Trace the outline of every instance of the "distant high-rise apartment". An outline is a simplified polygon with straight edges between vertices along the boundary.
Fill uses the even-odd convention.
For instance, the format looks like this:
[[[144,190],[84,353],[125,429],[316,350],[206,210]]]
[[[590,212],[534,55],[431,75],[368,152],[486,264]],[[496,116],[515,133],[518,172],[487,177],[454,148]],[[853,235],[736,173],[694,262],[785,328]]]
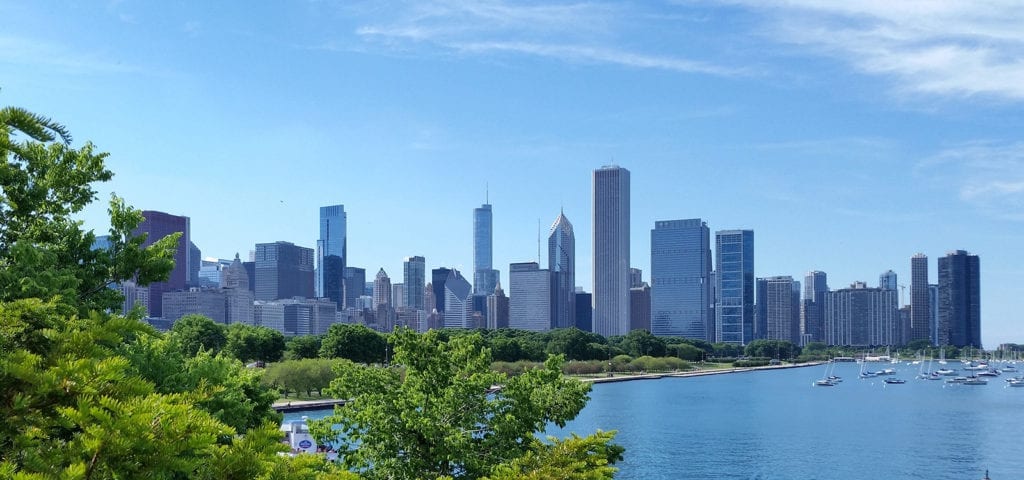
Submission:
[[[373,291],[373,306],[374,310],[378,309],[381,305],[388,306],[392,306],[391,302],[392,288],[389,276],[387,274],[383,268],[381,268],[375,277]]]
[[[202,290],[198,288],[192,288],[187,290],[168,292],[163,293],[163,299],[164,319],[175,321],[186,315],[193,314],[203,315],[220,324],[227,324],[225,292],[220,290]]]
[[[969,346],[981,349],[980,285],[980,266],[979,257],[962,250],[955,250],[938,259],[938,270],[939,338],[940,344],[961,347]]]
[[[714,322],[712,317],[711,272],[713,268],[710,243],[710,232],[707,224],[700,219],[657,221],[651,232],[651,333],[660,336],[679,336],[710,341],[714,341]]]
[[[939,318],[939,291],[938,284],[929,284],[929,308],[930,318],[929,322],[930,326],[930,337],[932,345],[941,345],[939,335],[940,331]]]
[[[444,283],[445,302],[444,323],[445,328],[477,328],[472,322],[472,287],[457,269],[451,269]]]
[[[437,303],[432,282],[428,282],[424,290],[424,310],[429,313],[435,311]]]
[[[715,271],[717,296],[715,305],[716,327],[715,337],[717,342],[744,345],[754,339],[754,303],[755,287],[754,264],[754,232],[750,230],[724,230],[716,232],[716,266]]]
[[[510,291],[510,306],[509,327],[514,328],[533,331],[546,331],[550,329],[552,324],[552,279],[550,270],[539,268],[539,264],[535,262],[511,263],[509,269]]]
[[[497,283],[498,271],[493,268],[493,220],[492,205],[486,203],[474,209],[473,216],[473,257],[474,261],[473,286],[474,293],[481,295],[488,295],[492,294]]]
[[[884,290],[877,288],[868,288],[865,282],[856,282],[849,288],[829,292],[826,296],[825,309],[826,341],[829,345],[852,346],[867,346],[896,345],[900,344],[899,333],[900,315],[898,307],[898,294],[896,290]]]
[[[256,288],[255,297],[259,300],[273,300],[297,297],[310,298],[314,297],[314,278],[313,271],[314,253],[313,249],[294,245],[289,242],[277,241],[279,242],[256,244]]]
[[[319,238],[316,245],[317,264],[316,277],[316,291],[318,296],[328,298],[340,307],[344,305],[345,299],[344,281],[347,258],[347,216],[343,205],[321,206],[319,212],[320,225],[319,232]]]
[[[640,287],[630,288],[630,314],[631,330],[651,330],[651,288],[646,282],[642,282]]]
[[[629,311],[630,250],[630,170],[616,166],[605,166],[593,171],[593,290],[594,301],[593,324],[594,332],[607,336],[627,334],[630,326]]]
[[[191,242],[189,217],[179,216],[157,211],[146,210],[142,212],[143,220],[132,234],[137,235],[146,234],[148,238],[142,243],[143,248],[147,247],[169,235],[176,233],[181,233],[174,254],[174,266],[167,280],[162,282],[154,282],[148,285],[149,293],[148,315],[154,317],[162,316],[162,309],[163,293],[173,291],[183,290],[189,282],[193,269],[190,251]]]
[[[487,328],[492,329],[509,328],[510,307],[509,298],[505,294],[499,282],[496,286],[494,292],[487,297]]]
[[[791,276],[774,276],[757,279],[757,296],[755,322],[755,337],[761,339],[790,341],[798,345],[800,336],[799,319],[800,293],[799,282],[795,282]]]
[[[200,286],[200,280],[199,275],[202,262],[202,254],[200,248],[195,243],[190,240],[189,242],[189,268],[187,286],[196,287]]]
[[[338,308],[360,308],[360,303],[359,299],[364,293],[364,288],[366,276],[365,269],[356,267],[345,267],[344,274],[344,301],[343,305],[339,305]]]
[[[918,253],[911,258],[911,287],[910,300],[911,312],[910,341],[925,339],[930,339],[930,316],[928,286],[928,256]]]
[[[879,288],[886,290],[899,290],[897,275],[893,270],[888,270],[879,275]]]
[[[426,274],[425,258],[421,256],[412,256],[405,259],[403,265],[404,295],[404,303],[406,307],[420,310],[424,310],[425,301],[424,292],[426,281],[425,272]]]
[[[829,290],[826,273],[821,271],[810,271],[805,274],[803,287],[804,291],[801,307],[801,333],[812,342],[825,342],[824,325],[824,317],[825,295]]]
[[[553,281],[552,292],[552,328],[567,328],[575,325],[575,237],[572,225],[562,211],[556,219],[550,229],[548,240],[548,267]]]

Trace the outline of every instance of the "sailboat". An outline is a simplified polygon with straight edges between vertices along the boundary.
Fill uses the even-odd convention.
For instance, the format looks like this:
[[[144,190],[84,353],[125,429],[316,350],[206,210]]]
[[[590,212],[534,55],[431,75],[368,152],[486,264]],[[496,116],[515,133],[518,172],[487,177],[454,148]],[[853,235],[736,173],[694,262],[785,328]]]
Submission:
[[[832,360],[829,360],[826,364],[825,374],[822,379],[818,380],[813,383],[814,386],[835,386],[841,379],[830,374],[832,368],[834,368],[834,364]],[[838,381],[832,379],[834,378],[839,379]]]

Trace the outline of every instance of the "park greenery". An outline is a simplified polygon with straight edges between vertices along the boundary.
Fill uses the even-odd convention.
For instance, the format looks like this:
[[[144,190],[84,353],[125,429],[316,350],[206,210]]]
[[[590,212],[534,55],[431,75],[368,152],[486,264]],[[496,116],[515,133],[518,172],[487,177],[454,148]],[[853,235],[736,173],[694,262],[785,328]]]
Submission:
[[[0,417],[0,477],[23,480],[144,478],[163,479],[538,478],[611,479],[623,449],[611,443],[613,432],[541,441],[534,436],[550,423],[563,425],[582,409],[590,386],[561,376],[559,356],[548,357],[544,366],[511,378],[490,369],[491,351],[477,338],[399,332],[386,339],[350,329],[327,338],[296,338],[286,342],[281,334],[260,327],[219,325],[200,315],[181,318],[168,333],[160,333],[141,320],[142,311],[120,312],[121,294],[110,286],[130,280],[142,285],[168,278],[179,236],[171,235],[144,247],[145,234],[135,234],[143,215],[116,195],[109,200],[110,249],[94,249],[95,234],[74,217],[97,198],[94,185],[113,176],[91,143],[75,148],[68,130],[56,122],[18,107],[5,107],[0,110]],[[327,393],[352,400],[338,415],[340,425],[359,446],[348,442],[341,466],[314,455],[286,456],[278,427],[282,417],[270,407],[277,397],[262,369],[246,367],[245,362],[276,362],[285,357],[310,370],[335,372]],[[390,340],[394,359],[387,367],[311,357],[350,355],[364,362],[377,360],[382,339],[386,364]],[[500,393],[488,393],[492,385],[504,385]]]

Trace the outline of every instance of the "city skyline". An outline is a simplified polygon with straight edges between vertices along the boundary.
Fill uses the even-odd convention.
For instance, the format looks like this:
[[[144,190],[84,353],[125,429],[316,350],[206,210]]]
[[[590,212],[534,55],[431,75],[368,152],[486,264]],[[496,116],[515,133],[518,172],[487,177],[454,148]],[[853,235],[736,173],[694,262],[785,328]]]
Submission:
[[[1024,239],[1024,151],[1017,39],[1000,26],[1021,17],[1018,4],[993,2],[983,10],[969,3],[925,2],[898,8],[869,3],[788,2],[782,5],[741,2],[638,4],[486,2],[483,6],[431,2],[395,3],[386,8],[324,2],[248,6],[79,2],[73,5],[0,1],[0,15],[14,19],[0,38],[0,63],[6,70],[0,101],[44,114],[68,126],[78,145],[87,140],[109,155],[113,181],[97,186],[99,200],[80,216],[87,227],[106,234],[106,201],[114,191],[135,207],[191,217],[192,240],[208,256],[229,259],[258,243],[282,240],[315,249],[318,206],[344,204],[348,215],[348,265],[399,273],[404,258],[414,253],[472,275],[472,228],[467,212],[484,201],[495,204],[494,266],[536,259],[537,222],[564,209],[577,231],[577,283],[589,290],[592,257],[589,171],[614,162],[632,170],[631,266],[650,272],[647,237],[656,220],[703,217],[711,229],[740,228],[758,231],[756,273],[766,277],[824,270],[837,286],[865,281],[890,268],[908,285],[910,255],[919,251],[934,259],[959,248],[983,256],[981,312],[985,345],[1016,340],[1023,261],[1011,247]],[[937,264],[931,261],[928,278],[938,278]]]

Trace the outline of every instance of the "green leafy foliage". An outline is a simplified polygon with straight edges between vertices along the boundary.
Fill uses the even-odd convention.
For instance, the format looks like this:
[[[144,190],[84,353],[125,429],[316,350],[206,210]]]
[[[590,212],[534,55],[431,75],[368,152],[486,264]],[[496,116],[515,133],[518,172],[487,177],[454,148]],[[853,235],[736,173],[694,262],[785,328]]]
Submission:
[[[343,465],[370,478],[480,478],[493,473],[514,476],[514,472],[538,470],[535,466],[552,462],[550,446],[541,446],[533,435],[551,423],[561,426],[576,416],[585,404],[590,385],[563,377],[561,370],[562,356],[550,356],[543,366],[512,377],[490,370],[491,356],[479,334],[458,335],[445,342],[443,332],[432,331],[422,335],[406,330],[399,330],[391,336],[395,351],[395,366],[384,368],[343,361],[328,391],[333,397],[351,399],[345,405],[337,408],[334,415],[312,426],[314,432],[320,439],[329,439],[341,443]],[[607,463],[617,460],[620,449],[610,445],[611,435],[588,439],[604,446],[595,456],[601,455]],[[505,464],[507,469],[497,473],[496,467]],[[331,424],[340,425],[340,431],[332,429]]]
[[[292,360],[297,360],[305,358],[318,358],[321,345],[321,337],[313,335],[304,335],[302,336],[296,336],[286,340],[285,358]]]
[[[319,355],[324,358],[343,358],[359,363],[383,363],[387,354],[387,342],[383,335],[363,325],[341,324],[332,324],[323,339]]]
[[[282,392],[286,397],[290,393],[304,393],[310,397],[314,391],[320,393],[329,386],[331,381],[336,377],[335,368],[343,360],[335,359],[303,359],[299,360],[289,360],[268,365],[262,378],[263,385]]]
[[[226,353],[243,362],[257,361],[268,362],[275,362],[280,360],[284,354],[286,346],[285,338],[281,332],[267,327],[246,325],[237,323],[228,326],[226,334],[227,338],[224,349]]]
[[[351,478],[320,459],[295,459],[279,456],[278,416],[269,408],[274,396],[259,384],[259,373],[245,369],[237,360],[207,352],[194,356],[135,318],[115,314],[122,298],[109,284],[130,279],[142,284],[165,279],[173,266],[173,251],[179,237],[172,235],[142,249],[143,237],[132,234],[143,217],[115,196],[110,202],[111,249],[93,250],[94,235],[71,218],[96,196],[91,184],[112,177],[102,163],[107,154],[95,153],[91,143],[77,149],[70,147],[71,137],[61,125],[19,108],[0,108],[0,390],[0,478],[33,479],[147,478],[158,479],[271,478],[282,479]],[[214,348],[198,340],[199,348]]]
[[[205,316],[197,314],[186,315],[175,321],[169,333],[169,337],[185,355],[195,355],[201,350],[208,350],[216,353],[221,351],[227,343],[227,330],[225,326],[217,323]]]

